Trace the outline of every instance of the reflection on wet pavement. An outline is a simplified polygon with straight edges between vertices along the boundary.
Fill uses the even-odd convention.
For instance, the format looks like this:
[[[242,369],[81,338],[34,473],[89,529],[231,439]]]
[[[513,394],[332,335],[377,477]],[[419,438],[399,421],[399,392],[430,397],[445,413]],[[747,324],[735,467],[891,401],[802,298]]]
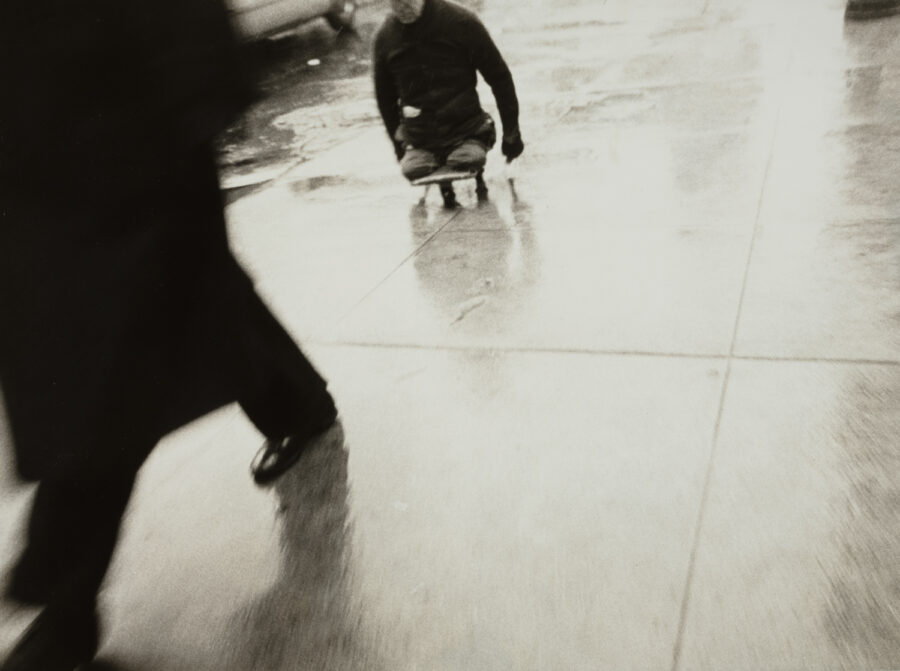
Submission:
[[[527,206],[516,199],[513,203],[513,226],[505,224],[494,202],[479,203],[476,207],[458,211],[444,228],[447,232],[440,245],[423,244],[434,234],[428,225],[427,210],[419,203],[410,210],[410,226],[414,243],[422,247],[413,260],[422,295],[431,298],[434,308],[444,311],[444,318],[449,326],[455,326],[488,303],[492,309],[499,303],[499,308],[490,310],[492,320],[512,318],[503,308],[516,303],[508,300],[510,293],[523,294],[540,279],[540,260],[533,230],[526,225],[520,227],[517,221],[527,222]]]
[[[280,544],[283,556],[278,578],[270,588],[233,616],[232,633],[226,634],[231,654],[224,667],[235,670],[312,668],[326,670],[376,670],[384,668],[377,660],[378,649],[366,643],[366,632],[360,628],[362,618],[353,602],[350,532],[348,514],[347,446],[342,428],[339,424],[309,447],[294,469],[276,483]]]

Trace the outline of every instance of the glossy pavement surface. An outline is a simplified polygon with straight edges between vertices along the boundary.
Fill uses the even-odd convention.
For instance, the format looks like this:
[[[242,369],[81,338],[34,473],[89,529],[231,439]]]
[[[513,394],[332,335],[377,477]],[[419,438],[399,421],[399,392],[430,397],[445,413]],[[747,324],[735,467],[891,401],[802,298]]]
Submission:
[[[317,150],[273,158],[276,177],[229,206],[235,248],[276,310],[331,382],[343,418],[272,491],[254,489],[246,469],[260,438],[235,407],[226,408],[167,438],[145,467],[105,598],[111,626],[104,655],[129,669],[450,671],[900,668],[900,98],[900,18],[844,25],[842,2],[710,0],[473,0],[509,60],[521,92],[525,149],[511,189],[497,151],[486,170],[492,202],[478,206],[471,190],[460,189],[461,210],[449,212],[403,183],[375,114],[359,46],[335,46],[280,129],[311,125]],[[3,559],[8,562],[29,491],[5,482],[2,491]],[[25,616],[7,611],[0,633],[11,641]]]

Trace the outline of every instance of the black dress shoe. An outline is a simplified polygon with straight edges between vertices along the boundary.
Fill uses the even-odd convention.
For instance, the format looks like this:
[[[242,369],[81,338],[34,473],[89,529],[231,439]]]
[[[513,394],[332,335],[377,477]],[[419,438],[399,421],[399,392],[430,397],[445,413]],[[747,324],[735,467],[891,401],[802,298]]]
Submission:
[[[49,606],[43,610],[23,634],[1,667],[0,671],[73,671],[94,658],[98,644],[98,621],[95,609],[78,609],[64,612]]]
[[[255,482],[259,485],[269,484],[290,469],[298,460],[314,437],[328,430],[336,422],[337,412],[333,401],[329,395],[323,409],[307,420],[301,429],[287,437],[279,439],[267,439],[251,464],[251,471]]]

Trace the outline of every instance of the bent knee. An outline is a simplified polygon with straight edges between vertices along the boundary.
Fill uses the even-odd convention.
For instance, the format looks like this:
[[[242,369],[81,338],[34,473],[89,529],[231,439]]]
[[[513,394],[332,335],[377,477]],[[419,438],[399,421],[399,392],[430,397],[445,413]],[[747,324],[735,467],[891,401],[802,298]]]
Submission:
[[[411,181],[428,175],[435,171],[439,166],[437,159],[431,152],[419,149],[409,149],[404,155],[400,163],[402,173],[407,179]]]
[[[475,140],[467,140],[449,154],[446,162],[448,167],[459,170],[480,169],[484,167],[486,162],[487,149],[482,143]]]

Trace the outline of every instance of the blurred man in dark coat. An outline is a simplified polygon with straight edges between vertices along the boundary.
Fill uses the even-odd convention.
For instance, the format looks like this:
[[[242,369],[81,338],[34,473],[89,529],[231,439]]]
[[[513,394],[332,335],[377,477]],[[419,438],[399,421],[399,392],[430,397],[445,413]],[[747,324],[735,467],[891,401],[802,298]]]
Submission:
[[[309,439],[332,425],[337,412],[324,382],[261,301],[229,250],[212,141],[251,101],[251,91],[242,75],[222,0],[163,0],[148,2],[42,0],[34,3],[5,3],[0,10],[0,256],[0,378],[20,475],[39,482],[28,527],[26,546],[8,581],[9,598],[45,607],[1,669],[69,670],[94,656],[99,641],[95,599],[111,559],[120,524],[139,467],[163,434],[236,399],[267,439],[253,469],[257,482],[271,481],[294,462]]]

